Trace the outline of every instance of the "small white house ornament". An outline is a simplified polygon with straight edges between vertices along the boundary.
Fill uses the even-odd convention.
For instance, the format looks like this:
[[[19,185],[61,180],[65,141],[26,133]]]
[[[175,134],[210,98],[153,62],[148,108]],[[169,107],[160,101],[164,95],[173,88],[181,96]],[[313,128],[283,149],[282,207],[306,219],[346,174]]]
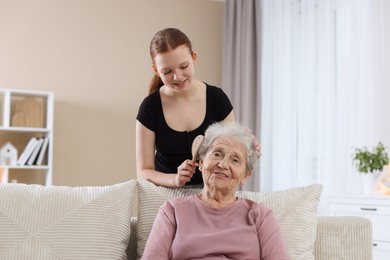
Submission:
[[[10,143],[8,142],[1,148],[0,153],[0,164],[3,165],[16,165],[17,163],[17,149]]]

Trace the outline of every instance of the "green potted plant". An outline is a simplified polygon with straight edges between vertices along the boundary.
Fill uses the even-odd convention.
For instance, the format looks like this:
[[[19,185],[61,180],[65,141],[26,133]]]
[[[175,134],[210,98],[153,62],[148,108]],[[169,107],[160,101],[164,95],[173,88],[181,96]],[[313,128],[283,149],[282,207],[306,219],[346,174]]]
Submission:
[[[353,154],[353,162],[357,170],[361,174],[363,189],[363,193],[366,195],[372,194],[377,186],[377,183],[385,165],[387,165],[389,161],[388,155],[384,146],[380,141],[378,145],[373,147],[371,151],[366,148],[368,147],[359,148],[355,148],[355,152]]]
[[[371,151],[368,150],[367,147],[359,148],[355,148],[355,151],[353,155],[353,162],[358,172],[362,174],[371,174],[375,172],[379,172],[383,170],[383,167],[389,163],[388,155],[386,149],[380,141],[377,146],[373,147]]]

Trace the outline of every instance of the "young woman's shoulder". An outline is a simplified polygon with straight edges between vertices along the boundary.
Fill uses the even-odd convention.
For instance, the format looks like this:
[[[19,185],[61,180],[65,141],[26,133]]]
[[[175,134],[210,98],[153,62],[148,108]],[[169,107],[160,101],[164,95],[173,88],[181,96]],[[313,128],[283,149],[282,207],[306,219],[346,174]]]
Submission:
[[[212,119],[216,121],[221,121],[225,119],[233,109],[233,106],[229,98],[225,92],[219,87],[218,87],[204,83],[206,84],[207,92],[207,107],[209,112],[215,116],[217,117]]]
[[[161,113],[161,102],[160,97],[158,91],[156,91],[151,94],[145,97],[141,104],[140,104],[136,119],[150,130],[155,131],[157,119]]]
[[[226,94],[223,90],[222,88],[213,85],[207,84],[209,83],[204,83],[206,86],[207,91],[207,95],[214,97],[220,98],[222,97],[228,99],[227,95]]]
[[[156,101],[160,100],[160,98],[159,90],[157,90],[152,93],[146,96],[143,100],[141,104],[148,104],[158,102]]]
[[[222,90],[221,88],[213,85],[207,84],[209,83],[204,82],[204,84],[205,84],[208,91],[210,91],[217,92]]]

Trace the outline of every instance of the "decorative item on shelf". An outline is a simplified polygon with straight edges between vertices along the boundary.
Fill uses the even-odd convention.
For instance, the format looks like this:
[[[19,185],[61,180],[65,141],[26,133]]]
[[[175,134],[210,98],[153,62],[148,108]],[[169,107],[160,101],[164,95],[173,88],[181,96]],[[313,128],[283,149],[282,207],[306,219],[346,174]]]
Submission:
[[[18,157],[17,149],[9,142],[8,142],[1,148],[0,153],[0,164],[3,165],[16,165],[17,163],[17,155]]]
[[[389,160],[388,155],[384,146],[380,141],[377,146],[373,147],[371,152],[366,147],[360,148],[355,148],[355,151],[353,155],[353,162],[357,170],[361,174],[363,185],[363,190],[364,194],[372,194],[376,188],[383,171],[384,166],[388,164]]]
[[[25,97],[15,103],[14,112],[12,116],[11,125],[17,127],[44,127],[44,117],[43,107],[42,103],[37,100],[36,98],[32,97]]]

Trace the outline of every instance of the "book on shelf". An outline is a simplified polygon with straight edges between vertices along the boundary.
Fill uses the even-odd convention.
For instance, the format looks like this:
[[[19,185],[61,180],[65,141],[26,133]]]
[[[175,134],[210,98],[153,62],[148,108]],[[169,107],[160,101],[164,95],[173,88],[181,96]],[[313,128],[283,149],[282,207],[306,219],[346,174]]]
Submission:
[[[33,151],[35,147],[38,142],[38,140],[36,137],[32,137],[29,141],[19,158],[17,162],[18,165],[25,165],[28,159]]]
[[[43,138],[45,139],[44,140],[41,148],[37,159],[36,161],[36,165],[42,165],[43,159],[47,149],[49,141],[49,137],[47,136]]]
[[[42,145],[44,140],[44,138],[40,138],[39,137],[38,142],[33,150],[33,151],[30,156],[27,162],[27,165],[33,165],[36,160],[40,150],[41,150]]]

